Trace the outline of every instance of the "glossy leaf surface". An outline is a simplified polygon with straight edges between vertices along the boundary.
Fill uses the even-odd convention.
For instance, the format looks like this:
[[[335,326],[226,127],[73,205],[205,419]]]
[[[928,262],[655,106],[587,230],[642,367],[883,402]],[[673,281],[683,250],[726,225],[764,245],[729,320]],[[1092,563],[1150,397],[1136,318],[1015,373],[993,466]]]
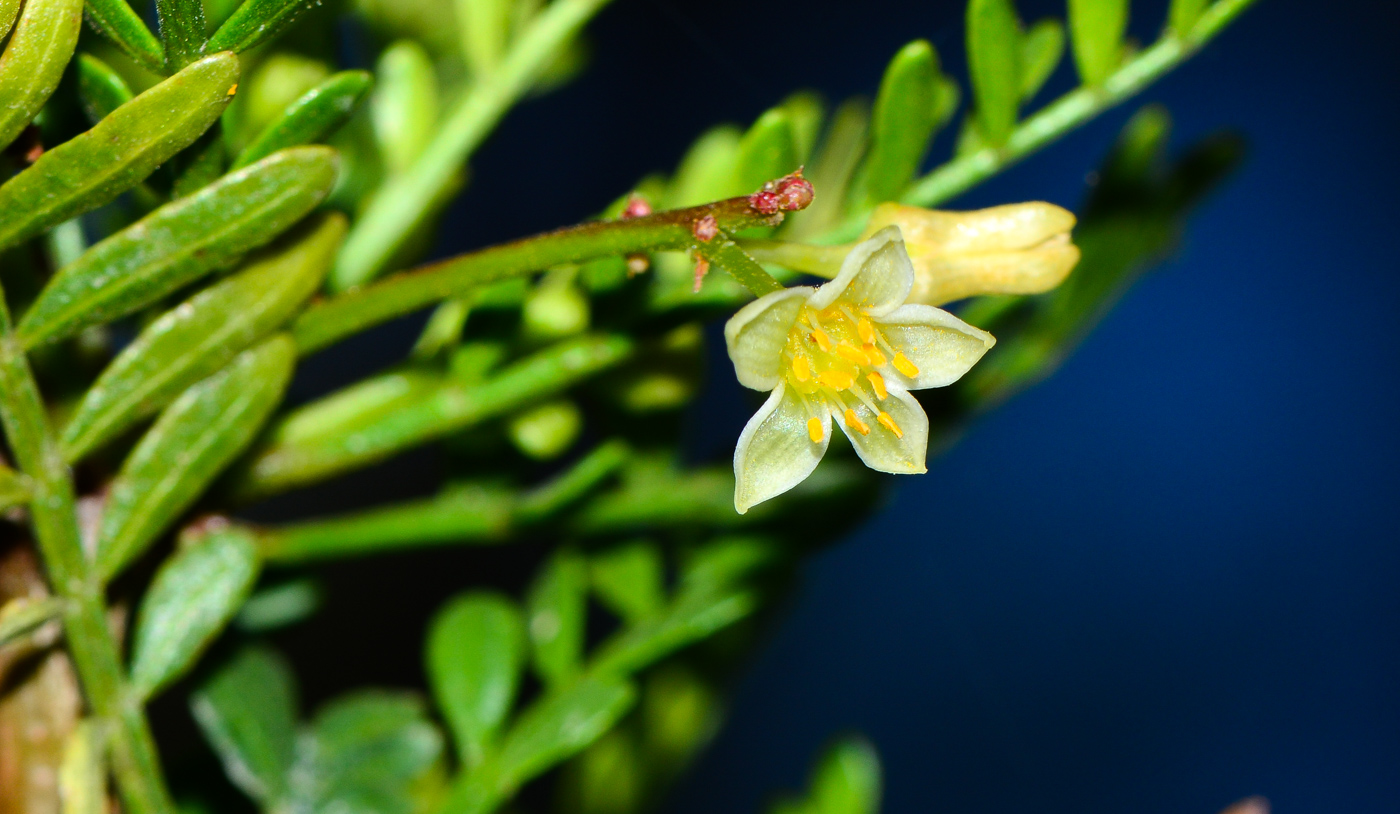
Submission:
[[[140,17],[125,0],[85,0],[85,16],[94,29],[118,46],[121,50],[148,70],[162,73],[164,66],[164,52],[160,42],[145,24]]]
[[[209,39],[207,50],[214,51],[228,50],[236,52],[243,52],[277,35],[305,11],[319,4],[319,0],[246,0],[218,29]]]
[[[82,18],[83,0],[26,0],[4,51],[0,56],[0,148],[9,145],[32,120],[55,90],[76,46]]]
[[[79,100],[90,123],[96,124],[119,107],[133,99],[134,95],[124,79],[107,64],[91,54],[81,53],[77,60]]]
[[[526,654],[525,625],[520,611],[514,603],[502,596],[484,593],[473,593],[456,598],[440,611],[430,626],[426,650],[428,676],[436,701],[451,729],[464,765],[471,766],[480,762],[514,702]]]

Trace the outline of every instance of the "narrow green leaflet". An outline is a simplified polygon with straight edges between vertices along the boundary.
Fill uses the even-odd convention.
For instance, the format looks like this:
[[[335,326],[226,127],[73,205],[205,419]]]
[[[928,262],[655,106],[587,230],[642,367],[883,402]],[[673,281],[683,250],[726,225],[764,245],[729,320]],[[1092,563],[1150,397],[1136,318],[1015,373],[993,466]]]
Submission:
[[[67,738],[59,771],[58,782],[63,814],[104,814],[107,810],[106,768],[104,743],[106,734],[93,719],[83,719]]]
[[[1118,67],[1123,58],[1123,38],[1128,19],[1128,0],[1069,0],[1069,25],[1076,64],[1083,84],[1099,87]]]
[[[346,233],[346,220],[341,214],[327,214],[297,230],[278,246],[249,263],[243,270],[204,290],[151,323],[106,369],[87,393],[63,431],[61,441],[67,460],[76,460],[168,404],[187,387],[223,368],[235,355],[284,324],[319,287]]]
[[[160,42],[125,0],[87,0],[85,4],[85,15],[92,27],[119,47],[124,52],[144,67],[155,72],[164,72],[164,51]]]
[[[925,40],[916,40],[903,47],[891,61],[885,72],[873,111],[870,149],[865,170],[867,200],[873,204],[896,199],[914,176],[926,152],[937,125],[937,88],[940,75],[937,57],[932,45]]]
[[[8,35],[18,15],[20,7],[20,0],[0,0],[0,43]]]
[[[759,189],[764,182],[780,177],[797,169],[798,164],[796,136],[791,119],[786,111],[780,108],[774,108],[764,113],[753,125],[740,142],[735,170],[728,194],[736,195],[750,193]]]
[[[1065,38],[1063,25],[1057,20],[1048,18],[1038,21],[1029,28],[1023,38],[1020,59],[1021,78],[1020,89],[1022,102],[1027,102],[1039,91],[1058,65],[1063,55]]]
[[[202,54],[206,38],[206,26],[202,0],[156,0],[155,4],[158,18],[160,35],[164,45],[164,60],[168,70],[179,70]]]
[[[643,541],[636,541],[617,546],[593,557],[590,566],[590,576],[595,593],[606,606],[626,621],[635,623],[655,614],[664,607],[666,600],[664,564],[656,545]]]
[[[81,27],[83,0],[26,0],[9,42],[0,58],[0,148],[8,146],[30,122],[54,91],[74,51]]]
[[[461,32],[461,48],[464,59],[476,77],[487,76],[495,69],[505,54],[514,3],[510,0],[456,0],[455,5],[458,27]]]
[[[338,161],[334,151],[326,147],[299,147],[284,150],[228,176],[190,196],[167,204],[131,226],[93,246],[78,261],[60,270],[22,319],[17,329],[26,348],[66,336],[89,326],[110,321],[149,304],[213,270],[230,265],[246,252],[268,241],[309,212],[329,193],[337,174]]]
[[[134,691],[145,701],[169,683],[184,674],[233,617],[251,591],[260,567],[252,531],[236,527],[211,532],[196,542],[184,546],[162,565],[144,596],[136,620],[132,649],[131,682]]]
[[[210,38],[206,47],[208,51],[230,50],[236,52],[246,51],[278,34],[305,11],[319,4],[321,0],[246,0],[218,29]]]
[[[457,597],[439,612],[430,625],[426,647],[427,673],[434,697],[456,741],[462,765],[471,767],[482,760],[514,703],[526,654],[525,626],[521,612],[513,602],[503,596],[481,592]]]
[[[443,744],[441,734],[427,718],[422,699],[413,694],[372,690],[357,692],[330,702],[318,714],[309,732],[303,739],[295,772],[289,811],[344,812],[383,814],[412,814],[418,809],[418,795],[426,776],[439,761]]]
[[[600,646],[593,663],[594,674],[627,675],[686,645],[704,638],[750,614],[757,605],[757,598],[752,592],[740,589],[728,592],[684,591],[664,615],[643,621],[624,630]]]
[[[238,76],[238,59],[226,53],[203,58],[123,105],[91,129],[46,152],[33,164],[0,187],[0,247],[12,245],[108,202],[148,177],[157,167],[194,142],[217,119],[231,98]]]
[[[282,333],[245,352],[222,371],[191,387],[165,410],[128,457],[113,485],[98,533],[96,570],[107,579],[138,555],[192,503],[231,460],[246,448],[281,398],[294,366],[294,344]]]
[[[372,84],[372,76],[366,71],[352,70],[334,74],[292,103],[243,150],[233,164],[234,169],[248,165],[284,148],[322,141],[348,120],[360,100],[368,91]]]
[[[527,596],[527,610],[535,670],[547,685],[563,685],[578,674],[581,665],[586,623],[588,576],[586,565],[580,556],[567,548],[558,552],[538,575]]]
[[[62,601],[56,598],[33,599],[25,597],[10,600],[0,607],[0,648],[33,632],[50,621],[58,618],[62,611]]]
[[[27,479],[14,470],[6,466],[0,465],[0,511],[19,505],[27,501],[30,496],[30,490]]]
[[[77,62],[79,99],[84,112],[90,123],[95,125],[122,105],[132,100],[134,95],[124,79],[106,63],[88,53],[81,53]]]
[[[253,799],[268,805],[283,798],[288,790],[287,779],[296,759],[296,730],[297,704],[291,669],[279,655],[265,648],[251,647],[243,650],[211,676],[191,697],[190,704],[193,716],[221,761],[230,780]]]
[[[1020,99],[1020,26],[1011,0],[969,0],[966,16],[966,38],[970,73],[977,108],[976,113],[981,135],[989,145],[996,147],[1003,145],[1015,126]]]
[[[390,45],[380,56],[375,72],[376,84],[370,103],[375,140],[389,174],[397,174],[406,171],[431,140],[439,114],[438,86],[436,73],[431,58],[420,44],[412,40],[400,40]]]
[[[1169,18],[1169,30],[1172,35],[1179,37],[1187,36],[1209,3],[1209,0],[1173,0],[1170,7]]]

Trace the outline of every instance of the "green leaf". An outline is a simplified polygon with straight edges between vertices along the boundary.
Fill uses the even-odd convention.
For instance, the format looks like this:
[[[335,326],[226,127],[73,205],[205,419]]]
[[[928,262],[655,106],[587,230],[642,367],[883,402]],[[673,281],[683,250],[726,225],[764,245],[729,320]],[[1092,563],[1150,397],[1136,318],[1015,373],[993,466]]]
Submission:
[[[708,130],[695,141],[682,160],[671,183],[669,193],[663,204],[667,208],[678,208],[698,205],[724,197],[730,192],[738,158],[741,136],[736,129],[725,125]]]
[[[818,192],[810,206],[801,212],[793,213],[786,233],[794,238],[823,234],[838,223],[845,213],[845,206],[853,177],[866,151],[870,111],[867,102],[853,98],[842,103],[833,114],[831,123],[818,151],[806,175]]]
[[[79,0],[26,0],[9,42],[0,58],[0,149],[8,146],[31,121],[55,90],[74,51],[81,27],[83,1]]]
[[[24,596],[10,600],[0,607],[0,648],[28,635],[49,622],[60,617],[63,609],[63,601],[56,598],[31,599]]]
[[[94,29],[107,38],[143,67],[157,73],[164,73],[164,52],[160,42],[125,0],[88,0],[85,4],[85,16]]]
[[[194,143],[180,154],[172,164],[177,173],[170,195],[172,199],[184,198],[213,183],[224,173],[227,151],[220,123],[216,123]]]
[[[124,79],[104,62],[88,53],[81,53],[77,63],[79,100],[90,123],[95,125],[122,105],[132,100],[134,95]]]
[[[860,738],[849,738],[834,745],[821,759],[814,772],[809,800],[809,811],[813,814],[877,814],[880,805],[881,789],[881,773],[878,755],[868,742]]]
[[[235,169],[248,165],[284,148],[322,141],[337,130],[350,117],[358,103],[372,85],[372,76],[366,71],[351,70],[334,74],[292,103],[242,151],[233,165]]]
[[[622,544],[593,557],[590,564],[590,575],[594,590],[603,604],[626,621],[634,623],[653,615],[663,608],[666,600],[664,564],[656,545],[643,541]]]
[[[1069,25],[1076,64],[1083,83],[1090,86],[1099,86],[1119,67],[1123,57],[1123,39],[1128,19],[1128,0],[1069,0]]]
[[[416,809],[415,786],[439,759],[442,751],[442,734],[427,720],[422,700],[413,694],[371,690],[357,692],[328,703],[317,715],[298,766],[296,795],[303,804],[290,809],[326,812],[361,812],[379,814],[411,814]]]
[[[260,803],[269,804],[284,797],[288,789],[288,777],[296,758],[296,728],[297,706],[291,669],[279,655],[267,648],[249,647],[240,652],[206,681],[190,698],[191,710],[205,737],[221,760],[228,778],[241,790]]]
[[[165,65],[170,70],[178,70],[198,58],[204,49],[206,38],[206,27],[202,0],[155,0],[160,33],[164,46]]]
[[[585,561],[575,553],[566,549],[555,554],[538,575],[527,596],[527,607],[535,670],[545,683],[552,686],[565,684],[576,676],[580,670],[586,627],[588,576]]]
[[[247,447],[279,401],[294,367],[294,344],[282,333],[239,355],[227,368],[189,388],[165,410],[129,456],[113,484],[99,530],[97,545],[97,571],[108,579],[139,554],[193,502],[228,463]]]
[[[629,683],[619,680],[586,678],[559,692],[548,694],[523,712],[504,739],[493,767],[498,790],[512,790],[551,767],[585,748],[610,729],[635,702],[636,692]]]
[[[335,181],[338,163],[335,151],[326,147],[297,147],[280,152],[223,178],[193,195],[165,205],[133,225],[95,245],[76,262],[59,270],[21,321],[17,329],[26,347],[68,336],[88,326],[113,320],[151,303],[211,271],[232,264],[247,251],[269,241],[313,209],[328,194]]]
[[[134,98],[89,130],[48,151],[33,164],[0,187],[0,247],[10,246],[82,213],[101,206],[146,178],[158,167],[193,142],[216,121],[227,104],[238,77],[238,59],[227,53],[206,57]]]
[[[184,674],[231,619],[250,593],[260,567],[252,532],[243,527],[212,531],[194,543],[183,547],[161,566],[144,597],[136,620],[132,648],[131,685],[142,700],[147,700],[172,681]]]
[[[20,7],[20,0],[0,0],[0,42],[3,42],[5,38],[9,33],[18,15]]]
[[[293,238],[248,264],[243,270],[204,290],[151,323],[114,359],[87,393],[62,433],[61,443],[68,461],[76,460],[162,408],[192,384],[220,370],[240,352],[284,324],[319,287],[346,232],[346,219],[337,213],[326,215],[300,229]]]
[[[513,602],[503,596],[479,592],[453,598],[436,616],[430,626],[426,648],[428,678],[435,698],[456,740],[462,764],[470,768],[482,760],[514,702],[526,653],[524,620],[520,611]]]
[[[493,72],[505,55],[514,3],[510,0],[455,0],[456,19],[461,35],[461,53],[466,63],[476,77],[484,77]]]
[[[246,0],[210,38],[205,50],[244,52],[275,36],[304,12],[320,4],[320,0]]]
[[[0,465],[0,511],[19,505],[29,500],[31,493],[27,479],[11,468]]]
[[[1063,55],[1065,40],[1063,25],[1057,19],[1047,18],[1038,21],[1029,28],[1022,39],[1020,61],[1021,76],[1020,91],[1022,102],[1028,102],[1043,86],[1058,65]]]
[[[234,622],[236,627],[245,632],[264,632],[288,626],[303,620],[318,610],[322,603],[322,591],[315,579],[303,578],[267,587],[253,594],[244,604]]]
[[[993,147],[1001,147],[1015,127],[1020,98],[1020,25],[1011,0],[969,0],[966,23],[966,35],[970,75],[977,106],[977,117],[982,138]]]
[[[779,107],[764,112],[739,142],[737,161],[729,191],[733,195],[747,194],[758,190],[765,182],[793,172],[799,165],[796,138],[792,121],[787,112]]]
[[[1210,0],[1172,0],[1169,13],[1169,30],[1172,35],[1178,37],[1186,37],[1199,19],[1204,10],[1209,4]]]
[[[903,47],[891,61],[885,72],[875,104],[871,124],[871,146],[865,170],[867,200],[872,204],[897,199],[917,171],[937,125],[937,91],[940,74],[937,57],[932,45],[925,40],[916,40]]]
[[[757,607],[757,598],[749,591],[737,590],[728,592],[683,591],[667,612],[629,627],[601,645],[593,661],[595,674],[628,675],[691,643],[705,638],[750,614]]]
[[[376,143],[390,175],[405,172],[432,139],[439,114],[438,86],[436,73],[431,58],[420,44],[411,40],[400,40],[389,46],[381,55],[376,67],[377,84],[371,98],[371,113]]]
[[[779,107],[786,113],[792,125],[796,151],[795,158],[799,164],[805,164],[810,161],[825,118],[825,106],[821,96],[809,91],[798,91],[785,99]]]

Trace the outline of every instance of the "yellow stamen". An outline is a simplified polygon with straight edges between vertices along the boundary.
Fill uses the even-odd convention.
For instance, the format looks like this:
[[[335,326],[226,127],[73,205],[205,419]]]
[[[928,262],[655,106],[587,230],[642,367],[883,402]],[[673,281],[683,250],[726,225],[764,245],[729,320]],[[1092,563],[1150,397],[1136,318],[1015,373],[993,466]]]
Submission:
[[[845,411],[844,416],[847,426],[852,428],[863,435],[868,435],[870,431],[870,427],[860,420],[856,415],[853,409],[848,409]]]
[[[919,376],[919,369],[901,352],[897,352],[892,361],[893,366],[902,374],[909,378],[913,378]]]
[[[877,396],[882,400],[888,397],[888,393],[884,379],[877,371],[871,371],[866,377],[871,384],[875,391]]]
[[[818,443],[824,438],[824,430],[822,422],[818,417],[810,417],[807,423],[807,427],[809,432],[809,436],[812,442]]]
[[[885,356],[873,343],[866,343],[863,348],[870,365],[875,367],[882,366],[888,362]]]
[[[875,331],[872,324],[868,318],[860,318],[857,325],[859,335],[864,343],[871,344],[875,343]]]
[[[867,365],[871,362],[866,354],[860,349],[843,342],[835,347],[837,354],[859,365]]]
[[[823,385],[838,391],[842,391],[850,388],[854,383],[855,379],[854,374],[843,370],[835,369],[830,369],[821,372],[817,377],[818,381]]]
[[[819,328],[815,328],[810,336],[818,345],[821,350],[828,353],[832,351],[832,342],[825,332]]]
[[[880,411],[877,418],[878,422],[896,435],[896,437],[902,439],[903,435],[902,431],[887,412]]]
[[[809,360],[806,356],[798,355],[793,358],[792,363],[793,372],[796,378],[800,382],[807,382],[811,377],[811,372]]]

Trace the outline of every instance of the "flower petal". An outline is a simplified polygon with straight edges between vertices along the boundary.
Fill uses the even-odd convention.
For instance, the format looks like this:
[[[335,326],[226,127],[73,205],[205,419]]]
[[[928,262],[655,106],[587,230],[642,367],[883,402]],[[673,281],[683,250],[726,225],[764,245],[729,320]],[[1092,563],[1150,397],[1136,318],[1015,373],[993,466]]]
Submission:
[[[810,414],[799,393],[782,382],[746,425],[737,443],[734,457],[736,510],[742,515],[752,506],[788,491],[810,475],[826,452],[831,437],[831,421],[826,409],[817,408]],[[812,442],[808,422],[811,417],[819,420],[822,430],[820,442]]]
[[[725,325],[725,336],[729,355],[734,365],[737,379],[742,385],[757,390],[771,390],[778,384],[781,374],[782,354],[788,335],[802,308],[814,291],[813,287],[799,286],[765,295],[741,308]]]
[[[861,460],[871,469],[894,474],[920,474],[927,471],[926,463],[929,429],[928,419],[920,404],[906,390],[891,381],[887,386],[888,396],[877,403],[898,431],[881,422],[878,414],[862,404],[857,404],[852,410],[869,431],[865,434],[848,425],[844,415],[837,416],[843,431],[850,440]]]
[[[882,369],[883,374],[911,390],[946,386],[958,380],[995,344],[995,338],[985,331],[969,325],[946,311],[927,305],[911,304],[900,307],[877,321],[878,328],[896,352],[902,353],[917,370],[917,375],[908,375],[893,365]]]
[[[809,301],[810,306],[819,310],[827,308],[838,299],[850,303],[873,317],[885,314],[901,305],[907,298],[914,281],[914,271],[898,228],[891,226],[877,232],[868,239],[856,245],[847,255],[837,276],[819,288]]]

